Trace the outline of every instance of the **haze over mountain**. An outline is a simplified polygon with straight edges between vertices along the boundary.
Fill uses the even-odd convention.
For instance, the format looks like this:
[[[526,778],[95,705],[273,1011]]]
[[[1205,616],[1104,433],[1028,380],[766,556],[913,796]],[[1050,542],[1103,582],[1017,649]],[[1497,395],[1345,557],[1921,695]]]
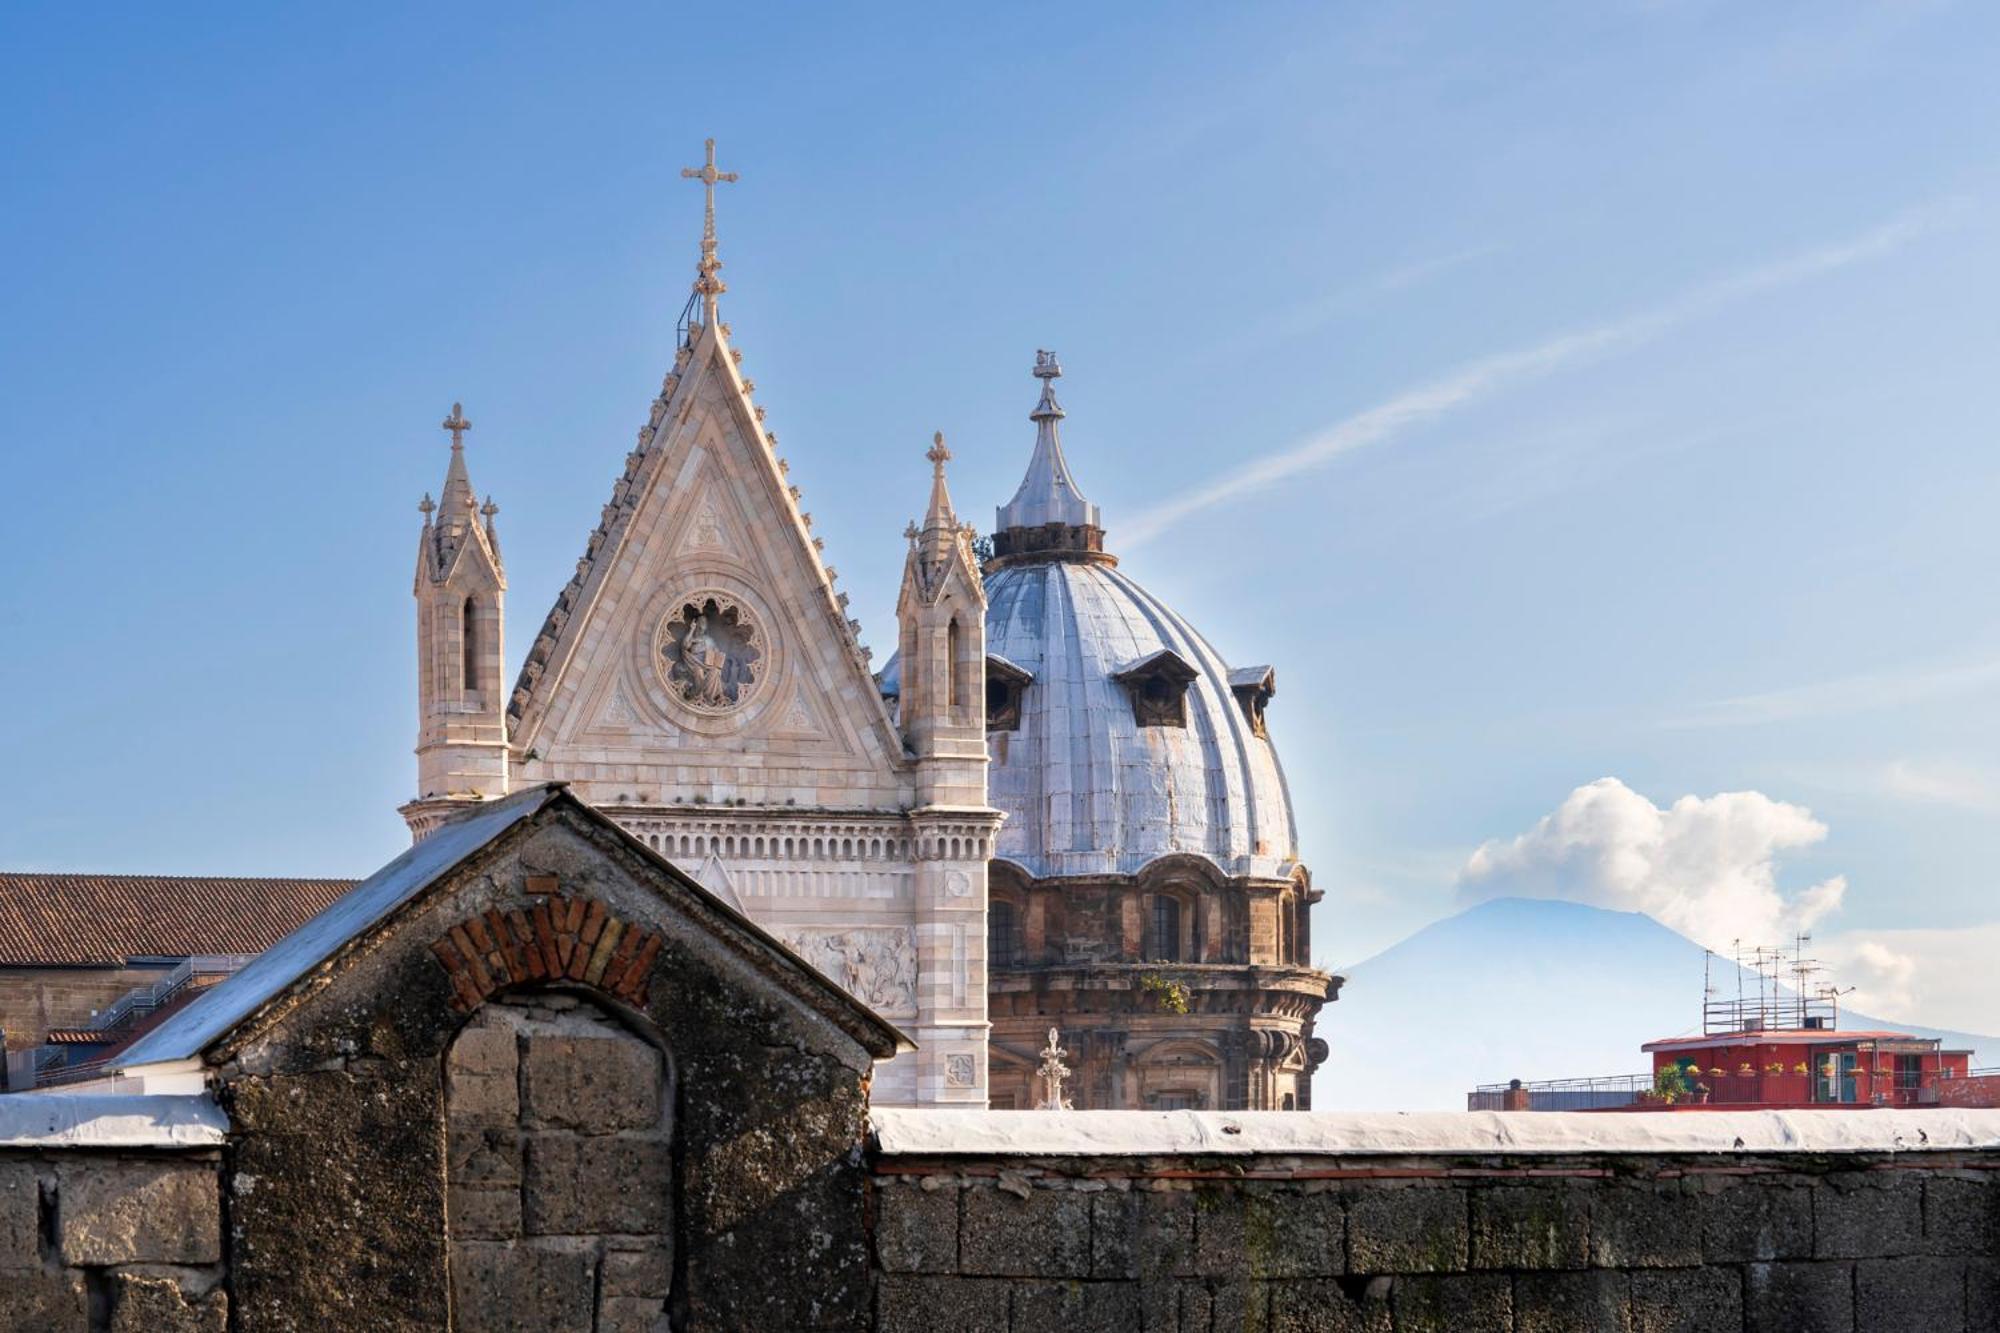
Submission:
[[[1502,898],[1434,923],[1365,961],[1339,970],[1348,978],[1338,1001],[1322,1014],[1318,1028],[1332,1050],[1314,1085],[1317,1109],[1464,1109],[1464,1094],[1479,1083],[1643,1072],[1649,1065],[1643,1042],[1700,1030],[1704,948],[1646,915],[1547,899]],[[1840,1011],[1841,1028],[1889,1027],[1944,1039],[1948,1047],[1971,1047],[1974,1066],[2000,1064],[2000,1038],[1936,1029]],[[1716,960],[1717,989],[1734,989],[1730,962]]]

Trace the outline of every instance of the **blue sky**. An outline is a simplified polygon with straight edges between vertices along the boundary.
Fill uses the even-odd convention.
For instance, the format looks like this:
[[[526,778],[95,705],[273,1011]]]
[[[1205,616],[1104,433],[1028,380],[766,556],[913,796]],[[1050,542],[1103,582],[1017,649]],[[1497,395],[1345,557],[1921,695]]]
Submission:
[[[502,505],[513,662],[571,568],[667,363],[699,236],[699,191],[677,173],[719,138],[727,317],[870,642],[887,655],[903,525],[924,503],[930,432],[951,436],[956,497],[978,515],[1009,495],[1031,444],[1032,350],[1061,352],[1070,458],[1131,572],[1185,611],[1230,659],[1278,666],[1272,717],[1319,885],[1316,953],[1344,964],[1475,897],[1520,890],[1651,909],[1696,934],[1815,921],[1893,1016],[2000,1026],[2000,994],[1967,951],[2000,938],[2000,628],[1995,619],[2000,263],[1991,6],[1574,2],[1515,5],[789,6],[722,15],[679,5],[10,9],[0,27],[0,430],[7,480],[0,538],[0,689],[13,706],[0,785],[0,863],[11,868],[361,874],[398,850],[413,771],[412,565],[419,495],[439,484],[449,403],[465,401],[473,479]],[[1610,777],[1633,799],[1591,802],[1573,791]]]

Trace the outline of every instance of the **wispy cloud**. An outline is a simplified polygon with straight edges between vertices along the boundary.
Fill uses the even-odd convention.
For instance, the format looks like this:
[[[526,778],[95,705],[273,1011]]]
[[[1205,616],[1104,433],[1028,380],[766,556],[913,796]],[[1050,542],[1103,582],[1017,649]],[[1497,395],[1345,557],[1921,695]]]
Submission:
[[[1961,695],[2000,683],[2000,656],[1953,664],[1915,666],[1897,671],[1861,674],[1703,703],[1681,715],[1667,719],[1663,725],[1679,729],[1723,728],[1761,725],[1887,709]]]
[[[1227,475],[1211,479],[1160,502],[1121,527],[1120,546],[1130,549],[1154,538],[1188,515],[1257,494],[1297,475],[1321,468],[1347,453],[1397,437],[1411,429],[1463,409],[1498,392],[1599,355],[1643,344],[1682,324],[1749,297],[1816,278],[1894,252],[1950,223],[1961,209],[1957,200],[1948,200],[1911,209],[1865,232],[1706,283],[1659,305],[1596,326],[1470,362],[1445,375],[1350,416],[1284,450],[1250,460]]]

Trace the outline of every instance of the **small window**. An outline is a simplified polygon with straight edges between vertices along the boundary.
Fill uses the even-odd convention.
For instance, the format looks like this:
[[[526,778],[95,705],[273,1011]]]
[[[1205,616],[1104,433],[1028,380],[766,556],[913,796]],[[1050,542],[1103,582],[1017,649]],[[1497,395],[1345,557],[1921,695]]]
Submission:
[[[989,903],[988,920],[988,958],[990,967],[1011,967],[1017,965],[1019,953],[1019,941],[1014,904],[1004,900],[995,900]]]
[[[1112,676],[1113,680],[1125,687],[1131,700],[1135,721],[1142,727],[1187,727],[1186,693],[1199,674],[1187,660],[1171,649],[1160,649]]]
[[[1161,893],[1153,898],[1151,918],[1151,935],[1148,942],[1147,957],[1150,961],[1181,962],[1180,941],[1181,905],[1178,899]]]
[[[479,686],[478,659],[481,648],[477,627],[477,613],[474,600],[468,597],[462,607],[462,646],[463,688],[468,691],[477,690]]]
[[[1020,729],[1025,692],[1033,679],[1032,674],[995,655],[988,655],[985,660],[985,680],[986,728],[988,732],[1014,732]]]
[[[1158,1111],[1201,1110],[1201,1095],[1191,1090],[1160,1091],[1151,1096],[1151,1109]]]

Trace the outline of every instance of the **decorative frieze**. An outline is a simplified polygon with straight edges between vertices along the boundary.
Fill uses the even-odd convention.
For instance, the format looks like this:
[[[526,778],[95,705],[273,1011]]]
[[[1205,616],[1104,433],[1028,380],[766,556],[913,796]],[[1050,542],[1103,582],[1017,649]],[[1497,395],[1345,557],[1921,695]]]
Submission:
[[[789,929],[780,935],[783,942],[858,999],[885,1015],[915,1015],[917,1007],[918,960],[913,926],[836,928],[806,927]]]

